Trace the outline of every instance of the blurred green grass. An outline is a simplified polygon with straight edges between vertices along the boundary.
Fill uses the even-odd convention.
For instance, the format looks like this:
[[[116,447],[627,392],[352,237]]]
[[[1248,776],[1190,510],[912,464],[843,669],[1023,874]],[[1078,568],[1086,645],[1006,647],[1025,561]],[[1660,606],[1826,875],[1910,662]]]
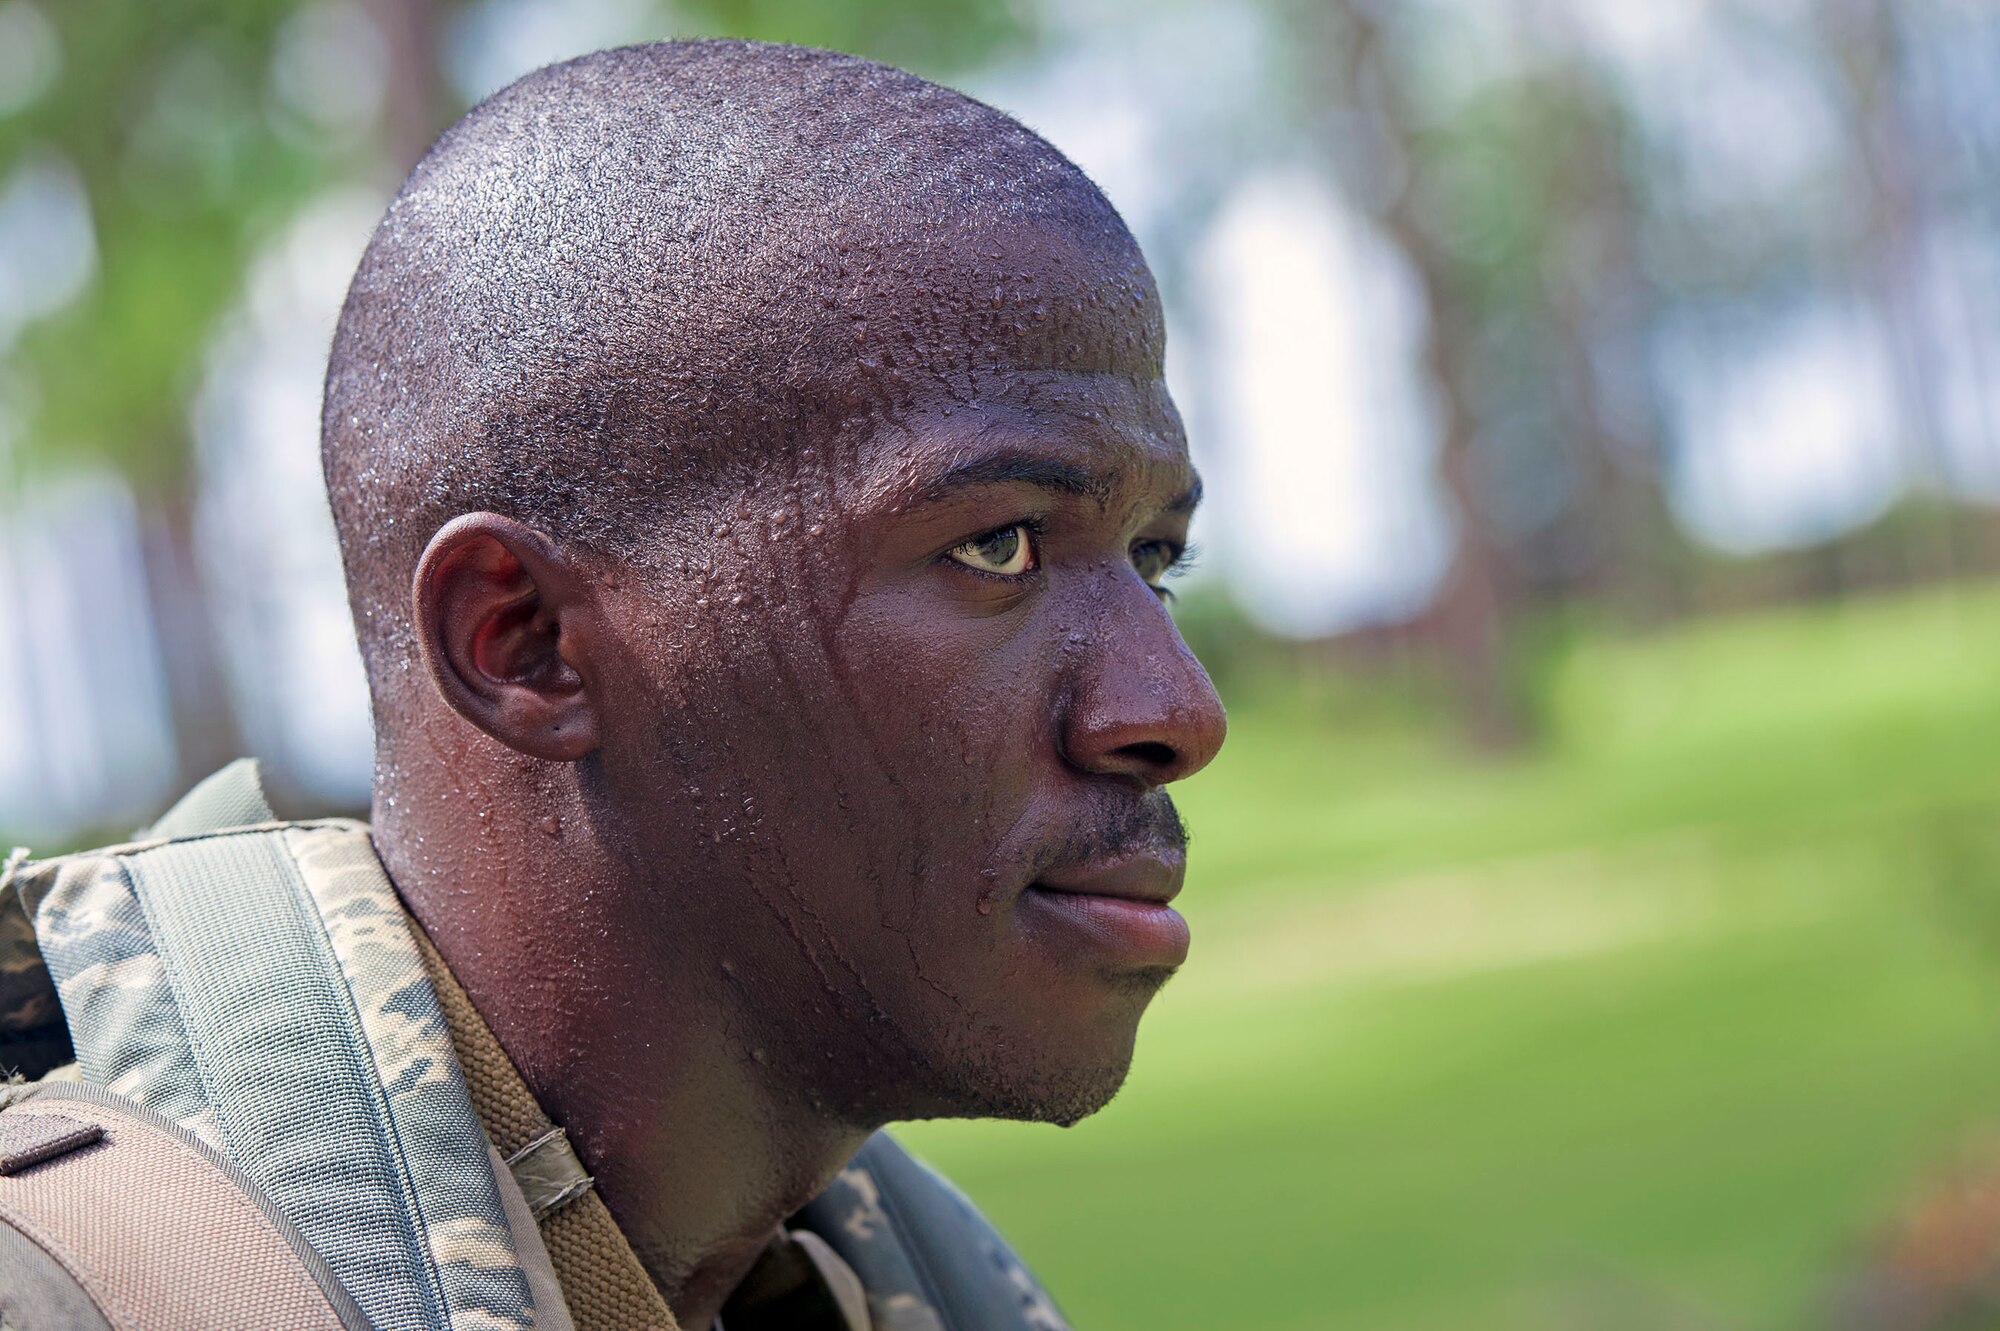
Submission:
[[[983,1203],[1083,1328],[1368,1328],[1372,1331],[1688,1327],[1752,1329],[1823,1325],[1829,1295],[1859,1262],[1866,1238],[1941,1161],[2000,1112],[2000,590],[1964,589],[1701,623],[1640,641],[1580,636],[1559,657],[1545,697],[1550,733],[1532,755],[1500,761],[1467,759],[1408,711],[1293,682],[1234,689],[1230,746],[1181,798],[1197,837],[1186,907],[1196,933],[1195,957],[1148,1017],[1131,1082],[1110,1109],[1072,1130],[976,1122],[908,1125],[901,1135]]]

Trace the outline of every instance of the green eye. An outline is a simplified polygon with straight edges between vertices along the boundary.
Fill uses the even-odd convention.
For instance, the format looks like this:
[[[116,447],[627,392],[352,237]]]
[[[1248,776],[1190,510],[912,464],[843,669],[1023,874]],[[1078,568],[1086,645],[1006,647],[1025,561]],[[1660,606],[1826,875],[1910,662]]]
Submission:
[[[948,557],[962,565],[983,572],[1000,576],[1019,577],[1031,571],[1038,565],[1032,531],[1027,523],[1018,523],[988,532],[951,550]]]

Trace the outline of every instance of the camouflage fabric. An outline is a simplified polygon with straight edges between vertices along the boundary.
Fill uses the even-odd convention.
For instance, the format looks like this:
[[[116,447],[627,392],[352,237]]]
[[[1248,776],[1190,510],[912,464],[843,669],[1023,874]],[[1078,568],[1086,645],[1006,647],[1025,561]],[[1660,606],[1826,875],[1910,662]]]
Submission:
[[[820,1236],[858,1274],[865,1288],[874,1331],[1070,1331],[1069,1325],[1034,1275],[967,1198],[883,1132],[875,1134],[829,1187],[794,1218],[794,1222]]]
[[[882,1206],[881,1191],[872,1173],[857,1160],[841,1171],[834,1183],[813,1204],[817,1223],[833,1231],[823,1234],[853,1266],[860,1251],[877,1257],[862,1274],[874,1331],[946,1331],[926,1284],[912,1266],[908,1270],[894,1227]]]
[[[411,934],[411,925],[361,824],[330,823],[291,826],[282,833],[315,902],[356,1007],[390,1111],[402,1138],[414,1203],[423,1216],[430,1246],[454,1305],[453,1329],[532,1326],[531,1301],[492,1172],[486,1137],[473,1113],[442,1013]]]
[[[11,1035],[36,1031],[61,1021],[61,1012],[36,939],[32,923],[7,885],[29,855],[26,847],[15,848],[0,866],[0,1033]]]
[[[114,851],[84,854],[25,865],[13,876],[19,900],[35,920],[40,956],[56,959],[49,969],[71,1030],[89,1030],[93,1038],[77,1043],[77,1058],[82,1079],[134,1100],[179,1123],[214,1148],[223,1149],[221,1133],[203,1087],[174,995],[142,907],[125,872],[122,857]]]
[[[256,1182],[321,1252],[378,1331],[528,1331],[537,1321],[479,1125],[406,918],[360,824],[330,821],[191,835],[18,866],[12,877],[67,1015],[83,1077],[160,1112],[222,1150]]]

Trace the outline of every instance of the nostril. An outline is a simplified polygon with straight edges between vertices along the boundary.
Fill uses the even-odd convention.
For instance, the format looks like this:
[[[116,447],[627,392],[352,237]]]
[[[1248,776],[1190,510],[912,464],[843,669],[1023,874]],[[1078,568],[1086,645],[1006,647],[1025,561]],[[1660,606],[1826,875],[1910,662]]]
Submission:
[[[1148,741],[1129,744],[1121,747],[1118,751],[1154,769],[1166,768],[1175,762],[1177,755],[1172,747],[1164,743]]]

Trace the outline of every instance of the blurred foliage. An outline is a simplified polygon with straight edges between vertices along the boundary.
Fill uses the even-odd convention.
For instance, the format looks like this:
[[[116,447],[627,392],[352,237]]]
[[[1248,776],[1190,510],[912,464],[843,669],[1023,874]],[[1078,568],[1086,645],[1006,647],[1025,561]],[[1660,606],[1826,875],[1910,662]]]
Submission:
[[[28,329],[17,355],[32,387],[33,412],[24,425],[30,463],[112,462],[147,490],[180,485],[186,465],[187,406],[212,326],[238,292],[248,256],[335,167],[361,165],[359,155],[332,152],[272,97],[270,65],[274,38],[292,16],[292,7],[255,0],[167,0],[138,6],[106,0],[66,0],[43,10],[61,42],[61,74],[47,92],[11,117],[0,117],[0,165],[36,152],[57,154],[77,172],[88,198],[97,254],[97,277],[78,300]]]

